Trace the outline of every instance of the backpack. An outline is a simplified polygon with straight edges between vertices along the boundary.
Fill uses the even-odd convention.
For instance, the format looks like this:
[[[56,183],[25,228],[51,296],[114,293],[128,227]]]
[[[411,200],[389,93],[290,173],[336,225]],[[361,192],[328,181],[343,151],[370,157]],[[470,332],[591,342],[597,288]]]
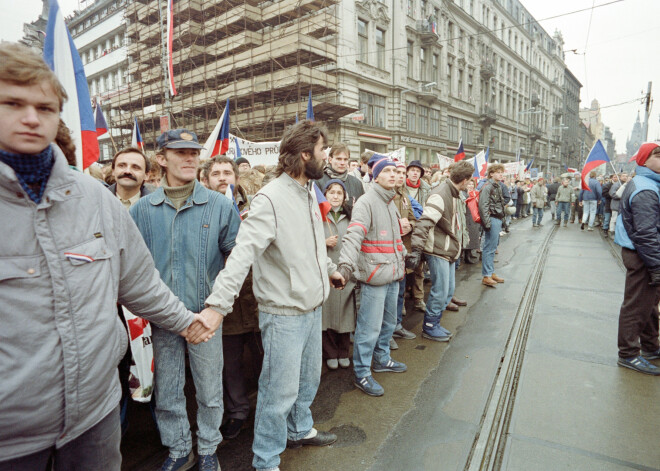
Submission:
[[[479,211],[479,201],[480,191],[476,190],[472,190],[469,194],[468,198],[466,200],[466,204],[468,208],[474,222],[481,224],[481,219]]]

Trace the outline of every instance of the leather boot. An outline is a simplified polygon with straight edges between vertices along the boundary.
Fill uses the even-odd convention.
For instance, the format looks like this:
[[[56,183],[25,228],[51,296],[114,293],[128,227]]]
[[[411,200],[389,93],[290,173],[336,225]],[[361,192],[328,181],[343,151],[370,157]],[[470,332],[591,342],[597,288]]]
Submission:
[[[498,283],[490,277],[483,277],[482,282],[482,284],[487,286],[495,288],[496,287]]]
[[[459,309],[458,305],[452,302],[450,302],[446,307],[445,309],[449,311],[458,311]]]
[[[467,302],[458,298],[454,297],[452,297],[451,302],[457,305],[458,306],[467,306]]]
[[[491,276],[491,277],[495,282],[500,283],[504,283],[505,280],[502,278],[498,276],[494,273]]]

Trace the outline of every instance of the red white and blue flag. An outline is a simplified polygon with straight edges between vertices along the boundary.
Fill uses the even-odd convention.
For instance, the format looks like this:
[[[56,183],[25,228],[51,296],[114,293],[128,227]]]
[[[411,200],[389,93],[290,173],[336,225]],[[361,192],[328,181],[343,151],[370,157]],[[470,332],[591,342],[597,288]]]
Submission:
[[[324,222],[328,222],[327,214],[328,214],[332,207],[325,197],[322,191],[318,187],[314,182],[313,186],[321,215],[321,217]]]
[[[566,171],[569,173],[577,173],[578,170],[576,168],[572,168],[565,166]]]
[[[139,148],[137,149],[142,149],[144,148],[144,144],[139,128],[137,118],[134,118],[134,124],[132,134],[132,147]]]
[[[525,168],[525,172],[528,172],[530,169],[535,159],[535,156],[527,165]]]
[[[171,96],[176,96],[177,92],[174,81],[173,64],[173,6],[174,0],[168,0],[167,11],[167,59],[168,81]]]
[[[97,104],[94,110],[96,131],[97,137],[100,137],[108,132],[108,126],[102,111],[100,104]]]
[[[309,94],[308,103],[306,115],[306,119],[310,121],[315,121],[313,108],[312,99],[312,93],[310,89]]]
[[[473,172],[473,177],[478,178],[485,178],[486,176],[488,161],[489,148],[487,148],[486,151],[482,151],[477,154],[474,158],[473,164],[475,169],[474,174]]]
[[[590,172],[601,165],[610,161],[609,157],[600,140],[598,139],[590,151],[582,170],[581,175],[582,185],[582,189],[585,190],[591,191],[588,185],[588,179]]]
[[[457,151],[454,157],[454,162],[458,162],[464,159],[465,157],[465,153],[463,145],[462,139],[461,137]]]
[[[49,15],[44,46],[44,60],[54,72],[67,94],[68,100],[64,103],[61,118],[72,133],[71,137],[76,148],[76,166],[81,169],[85,169],[98,160],[99,156],[99,149],[95,121],[88,87],[83,65],[72,38],[65,24],[64,17],[56,0],[50,0]]]
[[[201,161],[218,155],[224,155],[229,148],[229,131],[230,121],[229,114],[230,102],[227,98],[226,106],[219,120],[211,134],[205,143],[204,148],[200,156]]]
[[[242,220],[243,219],[242,214],[238,207],[237,203],[234,196],[234,186],[233,184],[229,184],[226,189],[224,195],[229,199],[232,201],[234,208],[236,212]]]

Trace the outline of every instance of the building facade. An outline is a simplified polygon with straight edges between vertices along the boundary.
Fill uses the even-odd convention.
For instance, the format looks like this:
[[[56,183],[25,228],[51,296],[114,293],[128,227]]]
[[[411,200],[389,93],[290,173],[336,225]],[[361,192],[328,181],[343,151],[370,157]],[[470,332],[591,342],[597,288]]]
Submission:
[[[569,69],[565,67],[564,72],[564,82],[563,86],[564,94],[564,110],[562,130],[562,149],[561,153],[562,157],[562,162],[566,167],[577,168],[579,169],[581,165],[580,156],[580,150],[582,146],[583,137],[581,132],[579,115],[580,93],[582,85]]]

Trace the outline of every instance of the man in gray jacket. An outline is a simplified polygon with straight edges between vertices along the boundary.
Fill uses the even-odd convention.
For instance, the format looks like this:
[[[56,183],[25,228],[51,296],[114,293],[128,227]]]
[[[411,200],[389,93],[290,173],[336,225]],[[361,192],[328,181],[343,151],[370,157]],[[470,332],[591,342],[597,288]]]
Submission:
[[[405,249],[401,237],[401,228],[399,224],[399,215],[392,200],[395,196],[396,164],[391,159],[383,158],[374,163],[372,171],[375,183],[356,203],[346,235],[342,239],[343,244],[339,262],[339,271],[346,280],[353,272],[361,285],[361,299],[355,334],[353,359],[355,374],[354,385],[370,396],[382,396],[385,389],[371,376],[373,358],[373,372],[405,372],[407,368],[405,364],[391,360],[389,343],[396,325],[399,282],[405,275],[404,259]]]
[[[24,46],[4,42],[0,47],[0,220],[0,346],[0,470],[44,470],[52,458],[55,470],[119,471],[121,464],[119,411],[120,387],[116,368],[128,345],[127,333],[117,314],[118,301],[139,316],[184,336],[195,319],[202,319],[188,311],[159,278],[153,261],[129,215],[117,198],[92,178],[70,169],[62,152],[53,144],[66,94],[57,79],[39,56]]]
[[[316,431],[310,409],[320,382],[322,359],[322,305],[329,293],[331,279],[336,286],[343,287],[344,280],[327,254],[321,212],[312,181],[322,176],[327,132],[322,126],[309,121],[301,121],[287,130],[281,140],[277,177],[258,192],[251,202],[250,217],[241,223],[235,246],[224,268],[218,275],[211,294],[206,301],[207,308],[227,316],[252,265],[253,271],[253,291],[259,307],[259,322],[264,350],[264,360],[259,382],[253,446],[253,466],[258,470],[279,470],[280,456],[287,446],[293,448],[305,445],[329,445],[338,439],[334,434]]]

